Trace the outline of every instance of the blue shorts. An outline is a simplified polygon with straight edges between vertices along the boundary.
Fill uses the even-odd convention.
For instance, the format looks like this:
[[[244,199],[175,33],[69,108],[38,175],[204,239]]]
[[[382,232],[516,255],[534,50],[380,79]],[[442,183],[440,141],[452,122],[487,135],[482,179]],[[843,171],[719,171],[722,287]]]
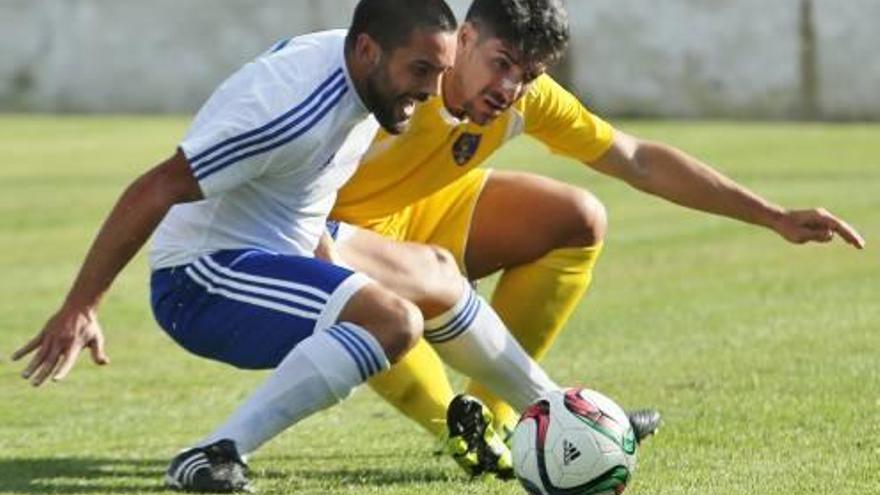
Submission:
[[[177,343],[194,354],[246,369],[274,369],[297,344],[314,333],[333,325],[350,297],[369,281],[368,276],[313,258],[282,255],[256,250],[228,250],[201,257],[192,264],[153,271],[151,279],[151,302],[156,321]]]

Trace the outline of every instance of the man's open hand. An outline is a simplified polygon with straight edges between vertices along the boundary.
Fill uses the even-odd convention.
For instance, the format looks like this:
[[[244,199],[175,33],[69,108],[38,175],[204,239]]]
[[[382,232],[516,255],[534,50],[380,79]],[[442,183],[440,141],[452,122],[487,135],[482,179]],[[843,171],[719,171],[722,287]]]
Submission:
[[[69,310],[63,308],[50,319],[39,334],[12,355],[12,360],[18,360],[32,352],[36,352],[28,365],[22,373],[22,377],[31,380],[32,385],[39,386],[50,376],[56,381],[64,378],[73,367],[83,347],[88,347],[91,351],[92,358],[97,365],[109,364],[109,360],[104,350],[104,339],[100,326],[94,313],[90,311]]]

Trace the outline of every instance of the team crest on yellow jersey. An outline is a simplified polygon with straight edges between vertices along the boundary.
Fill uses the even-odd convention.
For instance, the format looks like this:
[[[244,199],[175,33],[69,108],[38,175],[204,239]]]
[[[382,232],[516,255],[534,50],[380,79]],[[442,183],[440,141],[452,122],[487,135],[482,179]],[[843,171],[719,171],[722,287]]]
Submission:
[[[465,165],[476,153],[479,147],[483,135],[467,133],[463,133],[455,142],[452,148],[453,157],[456,163],[460,166]]]

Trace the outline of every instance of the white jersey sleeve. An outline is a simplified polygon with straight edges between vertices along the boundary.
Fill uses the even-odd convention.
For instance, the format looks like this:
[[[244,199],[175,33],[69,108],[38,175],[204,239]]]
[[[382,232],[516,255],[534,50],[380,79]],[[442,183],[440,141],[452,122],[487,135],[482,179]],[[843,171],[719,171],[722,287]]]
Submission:
[[[268,61],[269,53],[246,65],[224,82],[211,96],[198,113],[180,146],[205,197],[212,197],[235,188],[268,173],[290,173],[304,165],[305,161],[289,159],[276,151],[295,135],[298,128],[307,128],[309,121],[325,102],[345,90],[345,77],[341,68],[330,72],[317,87],[313,77],[287,72],[276,62]]]
[[[263,122],[267,122],[266,113],[270,110],[262,106],[253,91],[254,65],[248,64],[219,87],[199,112],[180,147],[187,158],[193,173],[206,197],[211,197],[232,189],[261,175],[268,165],[269,155],[262,153],[248,154],[250,138]]]

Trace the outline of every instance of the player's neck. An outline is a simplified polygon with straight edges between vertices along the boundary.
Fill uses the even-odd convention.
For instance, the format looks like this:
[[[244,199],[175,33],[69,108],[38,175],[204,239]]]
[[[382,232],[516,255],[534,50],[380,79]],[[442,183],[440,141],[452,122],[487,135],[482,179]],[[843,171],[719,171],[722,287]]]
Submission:
[[[442,87],[441,94],[445,108],[452,115],[458,118],[463,118],[466,114],[464,107],[464,102],[452,72],[448,72],[442,79]]]
[[[346,47],[344,51],[344,61],[348,75],[360,101],[366,107],[368,107],[364,86],[368,69],[363,64],[359,62],[353,51]]]

